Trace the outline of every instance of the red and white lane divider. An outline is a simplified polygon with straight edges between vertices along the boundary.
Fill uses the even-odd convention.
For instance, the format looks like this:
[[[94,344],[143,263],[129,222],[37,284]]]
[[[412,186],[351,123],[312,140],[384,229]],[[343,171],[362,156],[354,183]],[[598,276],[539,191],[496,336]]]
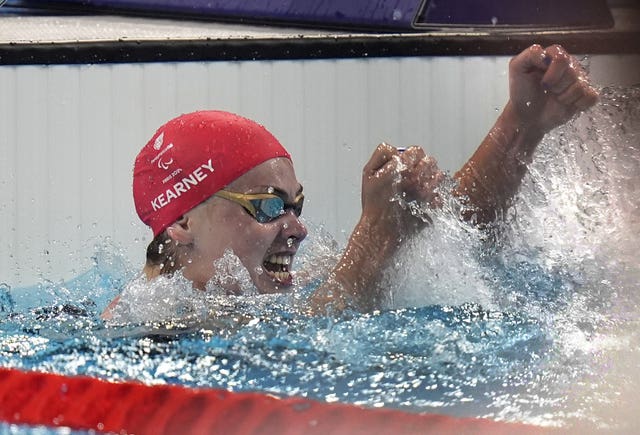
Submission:
[[[436,414],[417,414],[388,409],[369,409],[348,404],[324,403],[302,398],[280,398],[258,393],[236,393],[218,389],[195,389],[178,386],[149,386],[132,382],[115,383],[88,377],[76,377],[0,368],[0,421],[26,425],[38,425],[123,434],[226,434],[299,434],[312,435],[393,434],[536,434],[552,432],[548,429],[523,424],[501,423],[486,419],[458,418]]]

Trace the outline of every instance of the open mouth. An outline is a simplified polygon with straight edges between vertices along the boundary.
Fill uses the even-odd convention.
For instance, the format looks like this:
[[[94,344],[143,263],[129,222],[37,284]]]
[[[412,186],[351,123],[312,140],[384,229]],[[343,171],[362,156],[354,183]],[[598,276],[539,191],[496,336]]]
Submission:
[[[263,262],[263,268],[267,274],[269,276],[275,281],[284,285],[291,285],[293,277],[289,269],[293,256],[291,255],[272,255]]]

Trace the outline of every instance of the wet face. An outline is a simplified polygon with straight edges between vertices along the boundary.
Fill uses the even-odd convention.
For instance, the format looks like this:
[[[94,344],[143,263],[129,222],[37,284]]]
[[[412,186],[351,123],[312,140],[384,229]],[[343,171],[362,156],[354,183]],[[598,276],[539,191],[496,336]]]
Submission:
[[[214,196],[185,214],[185,221],[192,238],[186,256],[182,260],[185,277],[193,281],[196,288],[204,289],[207,283],[216,273],[213,262],[223,256],[226,250],[231,250],[240,260],[248,272],[255,286],[260,293],[284,292],[292,286],[292,277],[291,270],[294,258],[301,241],[307,236],[307,229],[291,209],[287,208],[283,214],[270,222],[260,223],[241,205],[227,199]],[[246,194],[273,193],[281,197],[285,204],[292,204],[302,191],[302,187],[296,178],[291,161],[285,158],[276,158],[263,163],[232,182],[224,190]]]

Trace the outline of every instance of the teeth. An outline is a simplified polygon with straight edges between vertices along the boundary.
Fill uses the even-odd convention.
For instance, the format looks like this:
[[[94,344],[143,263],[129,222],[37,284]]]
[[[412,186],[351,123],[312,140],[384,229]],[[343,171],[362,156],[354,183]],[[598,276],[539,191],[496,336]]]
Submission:
[[[268,260],[270,263],[282,265],[289,265],[291,262],[292,256],[287,255],[285,256],[280,256],[272,255]]]
[[[272,255],[265,261],[268,263],[279,266],[272,270],[270,270],[275,268],[264,269],[267,273],[277,281],[284,283],[288,282],[292,279],[292,275],[288,268],[292,261],[292,255]]]
[[[288,272],[273,272],[274,277],[279,281],[284,281],[289,279],[290,275],[290,273]]]

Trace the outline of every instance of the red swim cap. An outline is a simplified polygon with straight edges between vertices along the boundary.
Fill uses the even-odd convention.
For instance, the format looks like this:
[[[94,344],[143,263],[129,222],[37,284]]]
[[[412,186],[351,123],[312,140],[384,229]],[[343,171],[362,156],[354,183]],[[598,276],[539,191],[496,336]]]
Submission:
[[[201,111],[179,116],[160,127],[136,158],[133,177],[133,195],[137,212],[142,221],[152,228],[155,237],[184,214],[251,169],[270,159],[280,157],[290,158],[289,154],[274,136],[263,127],[255,122],[231,113],[220,111]]]

